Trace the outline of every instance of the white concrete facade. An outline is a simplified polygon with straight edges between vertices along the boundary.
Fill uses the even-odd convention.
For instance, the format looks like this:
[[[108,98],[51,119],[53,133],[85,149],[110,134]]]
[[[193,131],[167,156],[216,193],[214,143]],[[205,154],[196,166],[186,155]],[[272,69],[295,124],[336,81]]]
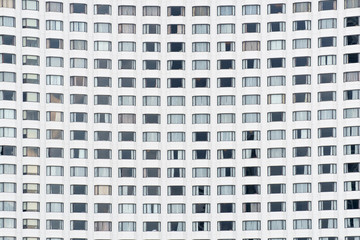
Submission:
[[[26,0],[0,0],[0,240],[107,240],[154,239],[231,240],[235,239],[278,240],[360,240],[360,0],[294,1],[272,0],[266,1],[255,0],[247,1],[225,0],[220,1],[130,0],[54,0],[48,1]]]

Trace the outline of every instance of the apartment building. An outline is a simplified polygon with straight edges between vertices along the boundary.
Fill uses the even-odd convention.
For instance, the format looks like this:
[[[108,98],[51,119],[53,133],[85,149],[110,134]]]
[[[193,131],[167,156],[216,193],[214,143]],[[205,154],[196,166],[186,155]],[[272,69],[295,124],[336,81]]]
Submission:
[[[194,1],[136,0],[0,0],[0,240],[222,240],[360,240],[360,0],[265,0],[200,0]]]

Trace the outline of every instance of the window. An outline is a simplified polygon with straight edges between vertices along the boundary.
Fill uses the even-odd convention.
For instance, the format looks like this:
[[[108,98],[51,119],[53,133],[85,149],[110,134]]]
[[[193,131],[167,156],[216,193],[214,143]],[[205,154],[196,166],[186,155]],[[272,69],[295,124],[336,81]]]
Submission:
[[[13,17],[4,16],[0,16],[0,26],[11,27],[15,27],[15,18]]]
[[[260,51],[260,41],[243,41],[242,44],[242,51]]]
[[[143,177],[146,178],[160,178],[161,176],[161,169],[159,168],[144,168],[143,171]]]
[[[210,52],[210,43],[208,42],[195,42],[193,43],[192,44],[192,51],[195,52]]]
[[[210,132],[193,132],[192,135],[193,142],[210,141]]]
[[[332,219],[319,219],[319,229],[337,229],[337,219],[336,219],[330,218]]]
[[[217,81],[217,86],[218,88],[225,87],[235,87],[235,79],[233,78],[218,78]]]
[[[94,23],[94,33],[111,33],[112,31],[111,23]]]
[[[343,130],[343,136],[346,137],[356,136],[360,136],[360,126],[351,126],[347,127],[344,127]]]
[[[227,69],[235,69],[235,60],[229,59],[224,59],[222,60],[218,60],[217,63],[217,68],[218,70]]]
[[[198,204],[193,204],[192,207],[192,212],[195,213],[210,213],[210,204],[205,203],[202,203]]]
[[[95,113],[94,116],[94,123],[111,123],[112,121],[112,115],[108,113]]]
[[[136,222],[119,222],[118,225],[118,231],[121,232],[135,232],[136,230]]]
[[[210,70],[210,60],[193,60],[192,63],[192,70]]]
[[[220,34],[234,34],[235,32],[235,24],[218,24],[217,27],[217,33]]]
[[[15,64],[16,64],[16,56],[15,54],[1,53],[0,54],[0,63]]]
[[[310,139],[311,137],[311,129],[294,129],[293,132],[293,139]]]
[[[260,113],[243,113],[242,116],[242,122],[245,123],[253,123],[260,122],[261,118],[260,120]]]
[[[64,67],[64,62],[62,57],[46,57],[46,67]],[[73,58],[72,60],[74,60]]]
[[[160,88],[160,79],[158,78],[143,78],[143,88]],[[154,99],[159,99],[155,102],[157,103],[153,102],[155,103],[153,104],[160,105],[160,97],[158,96],[144,96],[143,99],[143,104],[146,105],[144,101],[147,99],[146,101],[154,101],[156,100]]]
[[[285,32],[286,30],[286,23],[284,22],[269,22],[267,25],[267,31],[270,32]]]
[[[319,201],[319,211],[333,210],[337,210],[337,201],[335,200],[326,200],[324,201]]]
[[[358,8],[360,7],[360,3],[359,0],[345,0],[345,9],[352,8]]]
[[[260,176],[260,167],[243,167],[242,170],[242,176],[245,177],[256,176]]]
[[[70,40],[70,50],[87,50],[87,41],[85,40]],[[103,46],[102,45],[104,44],[101,44],[95,41],[95,51],[98,51],[100,46],[99,45]]]
[[[294,39],[293,42],[293,49],[304,49],[311,48],[311,39],[306,38],[304,39]]]
[[[319,66],[330,65],[336,65],[336,55],[327,55],[323,56],[319,56],[318,59],[318,64]]]
[[[336,47],[336,41],[337,41],[336,37],[322,37],[318,39],[318,46],[319,48],[324,47]],[[346,44],[346,39],[345,42]]]
[[[185,142],[185,132],[168,132],[167,135],[167,141],[170,142]]]
[[[293,228],[294,230],[301,229],[312,229],[312,220],[310,219],[295,219],[297,220],[293,220]]]
[[[64,194],[64,185],[62,184],[47,184],[46,187],[46,194]],[[24,187],[24,191],[26,190],[27,192],[31,191],[32,192],[37,190],[39,194],[40,189],[38,186],[38,190],[35,189],[37,188],[32,187],[28,188],[28,185],[25,189],[25,185]]]
[[[167,33],[170,34],[185,34],[185,25],[181,24],[170,24],[168,25],[167,26]]]
[[[260,5],[243,5],[242,8],[242,15],[259,15],[260,13]]]
[[[16,174],[16,165],[12,164],[0,164],[0,174]]]
[[[311,93],[294,93],[293,96],[293,103],[304,103],[311,102]]]
[[[217,158],[220,159],[235,159],[235,150],[233,149],[222,149],[217,151]],[[218,133],[218,134],[221,133],[223,132],[219,132]],[[224,132],[224,133],[228,133],[226,132]],[[222,137],[221,134],[220,137]],[[225,137],[227,137],[226,134]],[[233,137],[235,137],[234,135]]]
[[[192,27],[192,34],[210,34],[210,25],[208,24],[193,24]]]
[[[63,49],[63,40],[61,39],[49,38],[47,39],[46,40],[46,48],[62,49]]]
[[[181,6],[169,6],[167,9],[167,16],[185,16],[185,7]]]
[[[337,172],[337,165],[335,164],[319,164],[318,167],[318,173],[321,174],[336,174]]]
[[[168,186],[167,189],[167,195],[170,196],[183,196],[187,195],[185,193],[185,186]]]
[[[0,229],[5,228],[11,228],[16,229],[16,219],[14,218],[0,218]],[[7,231],[9,230],[4,230]]]
[[[143,70],[160,70],[160,61],[158,60],[143,60]]]
[[[261,229],[261,221],[257,220],[253,220],[255,221],[243,221],[242,224],[242,230],[245,231],[260,231]]]
[[[15,8],[15,1],[13,0],[4,0],[0,1],[0,8]],[[2,240],[13,240],[12,238],[6,239],[5,238]]]
[[[118,171],[118,175],[119,179],[121,177],[126,177],[135,178],[136,176],[136,168],[119,168]]]
[[[345,218],[345,228],[360,228],[360,218]]]
[[[268,174],[268,176],[285,176],[286,174],[286,170],[285,166],[269,166],[267,170]]]
[[[64,212],[64,205],[63,203],[55,202],[47,202],[46,205],[46,212]]]
[[[286,184],[268,184],[267,187],[267,193],[270,194],[282,194],[286,193]]]
[[[136,194],[136,186],[119,186],[118,191],[118,195],[121,196],[135,196]],[[126,212],[124,211],[125,209],[123,208],[123,212],[120,213],[124,213],[133,213],[129,211],[131,210],[129,209],[127,209],[127,211]],[[132,208],[133,207],[131,206],[127,207],[129,208]],[[133,205],[134,209],[135,211],[135,205],[134,207]],[[119,211],[121,211],[120,208]],[[134,210],[134,214],[135,212]]]
[[[284,40],[269,40],[267,43],[267,50],[285,50],[286,46],[286,41]]]
[[[136,25],[134,24],[127,23],[123,23],[118,25],[118,33],[121,34],[135,34],[136,32]]]
[[[320,182],[318,185],[318,191],[321,192],[336,192],[337,190],[337,183],[335,182]]]
[[[168,78],[167,81],[167,87],[170,88],[184,88],[185,86],[185,79],[183,78]]]
[[[70,32],[87,32],[87,23],[85,22],[70,22]]]
[[[136,61],[134,60],[118,60],[118,69],[121,70],[132,70],[130,69],[135,70],[136,68]]]
[[[135,52],[136,50],[136,43],[134,42],[118,42],[118,51],[121,52]],[[104,42],[109,44],[107,45],[110,45],[110,48],[108,47],[103,50],[107,49],[105,50],[107,51],[111,51],[111,42]]]
[[[183,114],[168,114],[167,117],[167,123],[170,124],[185,124],[185,115]]]
[[[271,58],[267,59],[267,67],[270,68],[285,68],[285,58]]]
[[[335,18],[330,18],[328,19],[320,19],[318,22],[318,28],[320,29],[324,29],[337,28],[337,19]]]
[[[260,33],[260,23],[245,23],[243,24],[242,25],[242,33]]]
[[[285,13],[285,12],[286,7],[285,4],[269,4],[268,7],[268,14],[274,14]]]
[[[88,63],[86,58],[70,58],[70,68],[85,68],[85,70],[88,66]],[[63,68],[63,63],[62,66]],[[106,61],[105,63],[107,63]]]
[[[218,6],[217,9],[217,15],[220,16],[234,16],[235,14],[235,6]]]
[[[49,176],[64,176],[64,168],[61,166],[47,166],[46,169],[46,175]]]
[[[293,150],[293,157],[310,157],[311,155],[311,148],[309,147],[294,147]]]
[[[167,44],[167,51],[170,52],[185,52],[185,43],[183,42],[170,42],[168,43]],[[155,48],[155,47],[149,47],[152,49],[148,51],[154,51],[160,52],[160,43],[147,43],[148,44],[157,44],[156,46],[156,51]],[[200,45],[198,49],[197,51],[205,51],[206,48],[202,48]],[[194,48],[195,50],[194,46],[197,44],[193,43],[193,52],[195,51]],[[145,45],[146,43],[144,43],[144,48],[145,50]],[[201,43],[199,43],[200,44],[201,46]],[[209,44],[208,42],[207,44]],[[154,50],[152,50],[153,48]],[[209,51],[208,49],[207,51]],[[209,49],[209,46],[208,47]]]
[[[294,13],[303,12],[311,12],[311,2],[295,2],[297,3],[293,3],[293,11]]]
[[[325,110],[319,110],[318,113],[318,120],[323,120],[336,119],[336,110],[334,109],[329,109]],[[345,119],[345,114],[344,117]]]
[[[143,27],[143,34],[158,34],[162,33],[160,31],[160,25],[158,24],[144,24]]]
[[[15,46],[16,44],[15,40],[15,36],[11,35],[0,35],[0,45],[10,45]]]
[[[359,17],[357,16],[355,17],[347,17],[343,20],[345,20],[345,27],[348,27],[359,26]]]
[[[243,59],[242,62],[242,69],[259,69],[260,67],[260,59]]]
[[[293,21],[293,31],[312,30],[311,29],[311,21],[309,20],[303,20],[299,21]]]
[[[76,3],[72,3],[71,5],[70,3],[70,13],[79,13],[86,14],[87,12],[87,5],[85,4]]]
[[[118,10],[118,15],[121,16],[125,15],[130,16],[135,16],[136,14],[136,8],[135,6],[127,5],[119,5]]]
[[[158,6],[144,6],[143,9],[143,16],[160,16],[160,7]]]
[[[159,196],[161,195],[161,191],[160,186],[143,186],[143,196]]]
[[[46,20],[46,30],[61,31],[63,31],[63,21],[57,20]]]
[[[286,113],[284,112],[271,112],[269,113],[268,114],[268,122],[284,122],[286,121],[285,116],[286,118]]]
[[[192,177],[195,178],[209,178],[210,176],[210,168],[193,168],[192,171]]]
[[[349,54],[344,54],[344,64],[359,63],[359,54],[357,53],[353,53]]]
[[[0,82],[16,82],[16,74],[11,72],[0,72]],[[33,74],[37,76],[39,75]],[[25,73],[24,76],[26,76]],[[26,83],[25,81],[24,83]]]
[[[111,5],[94,5],[94,14],[99,15],[111,15]]]
[[[319,9],[319,11],[336,10],[337,8],[337,1],[335,0],[325,0],[323,1],[319,1],[318,11]]]
[[[185,70],[185,61],[181,60],[170,60],[168,61],[167,62],[167,69],[170,70]]]
[[[192,16],[210,16],[210,7],[206,6],[196,6],[192,8]]]
[[[170,178],[185,178],[185,168],[168,168],[167,171],[167,177]]]
[[[160,160],[161,158],[161,154],[160,150],[144,150],[143,153],[143,159],[146,160]]]
[[[268,202],[268,212],[285,212],[286,210],[286,203],[284,202]]]
[[[77,112],[71,112],[70,115],[70,122],[84,122],[84,123],[88,122],[88,117],[87,113]],[[61,118],[63,122],[63,115],[62,113],[62,118]]]
[[[294,183],[293,186],[293,193],[311,193],[311,183]]]
[[[260,95],[243,95],[242,98],[242,105],[259,105],[260,103]]]
[[[135,83],[135,78],[119,78],[118,81],[118,87],[120,88],[124,87],[129,88],[135,88],[136,84]]]
[[[286,220],[268,220],[268,230],[286,230]]]
[[[360,35],[347,35],[349,36],[344,36],[344,46],[351,45],[356,45],[360,44]]]
[[[195,88],[209,88],[210,86],[210,79],[208,78],[193,78],[192,81],[192,87]]]
[[[39,21],[38,19],[28,18],[23,18],[22,21],[22,27],[25,28],[35,29],[39,29]]]

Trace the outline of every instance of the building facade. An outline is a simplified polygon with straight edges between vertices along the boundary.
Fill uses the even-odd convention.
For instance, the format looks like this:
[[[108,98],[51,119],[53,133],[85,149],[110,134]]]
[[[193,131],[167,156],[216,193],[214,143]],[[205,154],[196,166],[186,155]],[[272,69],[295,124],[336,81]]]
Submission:
[[[219,1],[111,0],[0,0],[0,240],[110,240],[149,239],[183,240],[360,240],[360,0],[286,1],[282,0],[252,1],[224,0]]]

